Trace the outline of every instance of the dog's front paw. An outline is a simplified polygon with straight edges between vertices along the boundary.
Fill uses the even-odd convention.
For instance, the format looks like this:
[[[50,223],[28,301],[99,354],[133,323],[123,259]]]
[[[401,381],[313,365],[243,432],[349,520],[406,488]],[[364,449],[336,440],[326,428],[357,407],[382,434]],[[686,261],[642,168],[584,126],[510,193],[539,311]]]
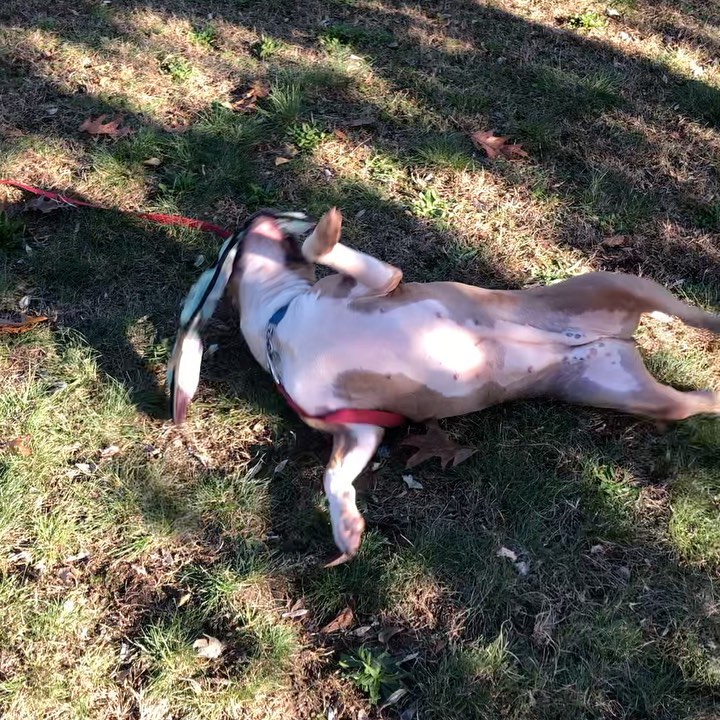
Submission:
[[[337,546],[343,554],[345,560],[352,558],[358,552],[365,527],[365,521],[355,506],[347,504],[343,505],[331,503],[330,509],[332,526],[334,539]]]

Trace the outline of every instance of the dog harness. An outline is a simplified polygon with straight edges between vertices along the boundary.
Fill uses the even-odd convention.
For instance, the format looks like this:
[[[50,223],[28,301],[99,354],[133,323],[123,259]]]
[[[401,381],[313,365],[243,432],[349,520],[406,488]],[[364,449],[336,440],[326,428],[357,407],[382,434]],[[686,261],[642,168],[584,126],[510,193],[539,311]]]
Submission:
[[[214,264],[204,272],[190,290],[182,308],[178,333],[171,358],[168,364],[167,381],[169,387],[172,417],[177,424],[184,421],[189,400],[198,384],[203,351],[200,333],[213,315],[231,277],[237,255],[252,223],[258,216],[268,216],[273,218],[284,233],[298,239],[305,237],[315,227],[315,222],[303,213],[278,213],[263,209],[249,217],[240,229],[225,241]],[[406,423],[406,418],[398,413],[350,408],[337,410],[318,416],[308,414],[291,398],[283,386],[278,369],[279,355],[273,344],[273,338],[278,325],[286,315],[289,303],[274,312],[266,327],[266,361],[277,388],[288,404],[301,418],[335,424],[370,424],[382,427],[397,427]]]
[[[369,424],[387,428],[401,426],[407,422],[407,418],[397,413],[379,410],[367,410],[352,408],[341,409],[317,416],[311,415],[303,410],[290,396],[283,386],[278,368],[279,355],[273,345],[273,338],[278,325],[286,315],[290,304],[286,304],[273,314],[268,323],[266,333],[266,359],[270,371],[278,390],[292,410],[296,412],[301,418],[320,421],[331,424]]]

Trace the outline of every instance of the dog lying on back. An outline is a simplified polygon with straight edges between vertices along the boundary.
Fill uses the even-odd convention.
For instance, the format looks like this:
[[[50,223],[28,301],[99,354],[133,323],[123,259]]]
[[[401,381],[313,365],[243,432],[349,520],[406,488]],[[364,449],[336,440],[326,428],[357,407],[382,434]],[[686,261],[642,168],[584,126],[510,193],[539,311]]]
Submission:
[[[680,420],[699,413],[720,414],[720,395],[709,391],[681,392],[657,382],[646,369],[632,337],[643,313],[658,312],[679,318],[688,325],[720,332],[720,317],[683,303],[655,282],[632,275],[599,272],[586,274],[549,286],[519,290],[489,290],[452,282],[402,284],[402,270],[339,243],[342,215],[333,208],[315,225],[298,214],[257,213],[240,233],[226,243],[218,263],[186,302],[169,372],[175,421],[182,422],[198,381],[202,349],[197,330],[211,314],[227,283],[239,309],[242,333],[255,359],[272,374],[291,405],[311,427],[333,434],[333,449],[324,480],[335,541],[342,554],[336,563],[351,558],[359,548],[365,524],[356,506],[353,482],[376,452],[386,426],[398,424],[395,420],[427,421],[473,412],[509,400],[542,396],[664,420]],[[338,273],[314,282],[314,263],[324,264]],[[295,238],[306,235],[300,252]]]

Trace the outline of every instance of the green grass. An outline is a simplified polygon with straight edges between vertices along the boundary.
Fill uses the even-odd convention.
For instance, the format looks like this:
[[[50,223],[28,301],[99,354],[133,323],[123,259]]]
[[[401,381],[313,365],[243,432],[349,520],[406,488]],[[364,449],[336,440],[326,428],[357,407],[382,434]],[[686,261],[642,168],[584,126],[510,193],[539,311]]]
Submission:
[[[161,71],[171,77],[174,82],[179,84],[188,80],[193,75],[193,69],[191,64],[184,58],[174,55],[167,55],[160,60],[159,66]]]
[[[456,719],[704,720],[716,716],[720,684],[717,571],[720,566],[720,426],[715,418],[697,418],[665,428],[619,414],[536,400],[505,405],[445,422],[459,442],[479,450],[466,464],[443,471],[432,462],[412,470],[425,489],[411,492],[403,482],[402,433],[387,435],[392,454],[358,484],[358,503],[369,526],[359,554],[350,564],[324,570],[334,548],[321,479],[329,441],[298,422],[240,342],[234,312],[224,307],[207,331],[210,353],[186,428],[169,425],[163,382],[182,297],[222,244],[214,236],[94,210],[24,211],[20,193],[3,189],[0,198],[0,310],[15,313],[22,298],[51,321],[23,335],[0,334],[0,713],[7,720],[46,718],[282,718],[371,717],[402,687],[382,717]],[[9,0],[0,31],[0,94],[3,98],[0,175],[73,194],[104,206],[181,213],[233,228],[260,206],[321,213],[334,204],[343,210],[345,241],[401,267],[407,280],[458,280],[496,288],[553,282],[589,269],[641,272],[702,307],[718,310],[716,232],[720,78],[709,51],[720,41],[704,6],[615,2],[622,16],[605,18],[605,7],[561,1],[551,7],[431,1],[407,6],[339,0],[322,9],[271,1],[97,7],[80,18],[72,8]],[[720,388],[716,340],[704,332],[648,320],[637,335],[649,369],[659,380],[681,388]],[[481,129],[512,138],[530,157],[493,163],[468,137]],[[134,134],[116,139],[77,132],[84,118],[122,115]],[[208,635],[224,646],[218,658],[203,658],[192,645]],[[271,89],[253,108],[237,105],[255,80]],[[352,610],[350,627],[328,634],[322,627]],[[21,455],[3,444],[23,435],[32,453]]]

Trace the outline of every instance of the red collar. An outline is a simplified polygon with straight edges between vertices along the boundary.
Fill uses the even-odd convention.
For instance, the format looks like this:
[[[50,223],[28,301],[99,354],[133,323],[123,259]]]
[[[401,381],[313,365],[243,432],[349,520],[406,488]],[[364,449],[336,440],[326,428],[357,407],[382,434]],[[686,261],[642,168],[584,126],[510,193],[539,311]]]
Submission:
[[[366,410],[351,408],[340,409],[323,415],[314,416],[307,413],[298,405],[293,400],[281,384],[276,384],[277,389],[291,408],[303,419],[317,420],[331,424],[367,424],[387,428],[398,427],[403,425],[407,422],[407,418],[398,413],[379,410]]]

